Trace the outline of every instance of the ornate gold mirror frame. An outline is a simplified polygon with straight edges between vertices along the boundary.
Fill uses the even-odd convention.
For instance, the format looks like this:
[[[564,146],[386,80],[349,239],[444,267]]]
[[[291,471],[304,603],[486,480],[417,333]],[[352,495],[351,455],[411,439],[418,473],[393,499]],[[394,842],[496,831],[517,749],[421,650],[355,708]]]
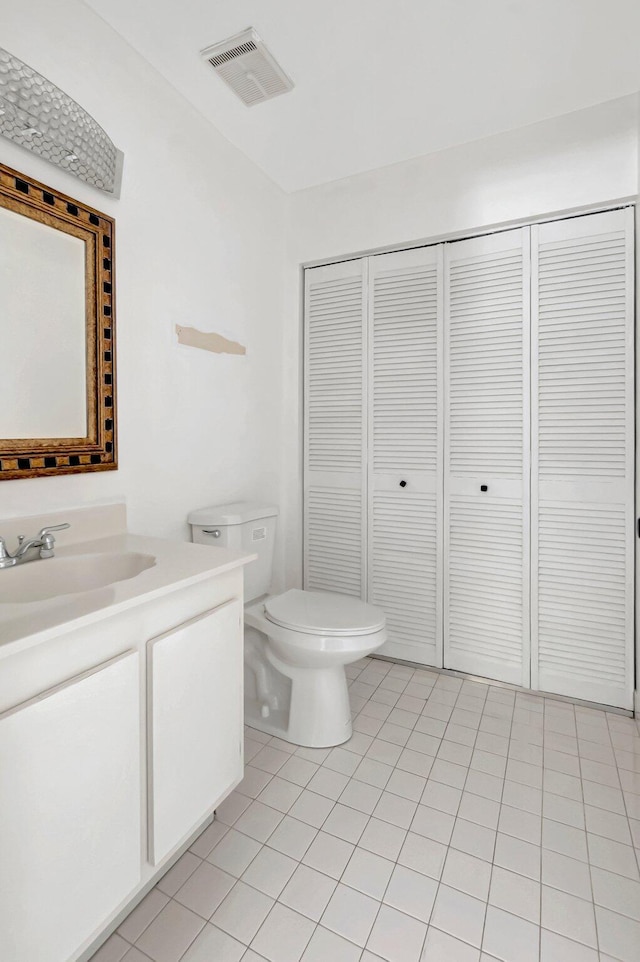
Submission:
[[[11,169],[0,164],[0,206],[80,239],[84,243],[86,334],[86,437],[0,439],[0,480],[117,469],[116,436],[114,265],[115,223],[113,219]],[[11,324],[11,318],[0,318],[0,350],[2,350],[2,326]],[[4,397],[2,403],[11,404],[13,399]]]

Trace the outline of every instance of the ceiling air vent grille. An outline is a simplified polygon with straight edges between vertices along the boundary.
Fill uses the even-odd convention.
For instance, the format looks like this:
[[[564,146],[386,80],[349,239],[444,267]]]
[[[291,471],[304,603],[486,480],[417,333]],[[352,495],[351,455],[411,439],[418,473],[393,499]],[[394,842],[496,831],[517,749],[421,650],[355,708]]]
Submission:
[[[241,33],[203,50],[202,55],[220,76],[247,106],[252,106],[291,90],[294,84],[275,60],[253,28],[249,28]]]

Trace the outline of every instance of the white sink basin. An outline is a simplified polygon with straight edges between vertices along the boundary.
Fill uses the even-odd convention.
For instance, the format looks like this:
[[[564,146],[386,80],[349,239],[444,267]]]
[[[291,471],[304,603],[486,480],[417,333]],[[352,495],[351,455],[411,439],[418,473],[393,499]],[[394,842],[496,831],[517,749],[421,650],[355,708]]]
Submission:
[[[134,578],[143,571],[154,566],[156,561],[154,556],[137,552],[90,553],[57,557],[50,559],[40,559],[0,571],[0,604],[37,602],[59,596],[89,591]]]

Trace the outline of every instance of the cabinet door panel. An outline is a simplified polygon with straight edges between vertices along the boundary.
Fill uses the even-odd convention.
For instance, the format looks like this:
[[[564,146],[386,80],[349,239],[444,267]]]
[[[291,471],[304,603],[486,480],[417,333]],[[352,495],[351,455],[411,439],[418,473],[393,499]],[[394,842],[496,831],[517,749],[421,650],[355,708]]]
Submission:
[[[532,564],[533,687],[631,709],[633,699],[634,408],[633,281],[633,208],[626,208],[532,227],[533,269],[533,391]]]
[[[240,601],[232,601],[151,641],[148,646],[149,676],[149,807],[151,860],[155,865],[185,839],[239,780],[242,774],[243,655],[242,612]]]
[[[369,257],[369,472],[368,599],[386,612],[388,640],[381,651],[388,655],[430,665],[442,665],[442,523],[442,406],[441,401],[442,245]]]
[[[141,869],[140,738],[139,656],[130,652],[72,680],[0,716],[0,958],[5,962],[60,962],[71,957],[138,885]]]
[[[529,680],[529,231],[525,228],[445,245],[445,500],[445,667],[528,686]]]
[[[305,335],[304,582],[307,589],[332,591],[364,598],[366,590],[366,474],[365,470],[366,446],[366,310],[367,288],[366,261],[361,259],[307,270],[305,274]]]

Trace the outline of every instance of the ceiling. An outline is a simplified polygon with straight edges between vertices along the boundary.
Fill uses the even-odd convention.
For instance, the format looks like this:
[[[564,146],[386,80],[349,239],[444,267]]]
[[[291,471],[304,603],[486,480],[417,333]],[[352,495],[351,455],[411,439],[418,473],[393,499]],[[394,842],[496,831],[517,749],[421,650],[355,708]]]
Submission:
[[[288,192],[401,161],[549,118],[637,91],[640,87],[640,0],[315,0],[85,0],[233,143]],[[198,55],[201,49],[253,25],[296,85],[293,92],[252,108],[245,107]]]

